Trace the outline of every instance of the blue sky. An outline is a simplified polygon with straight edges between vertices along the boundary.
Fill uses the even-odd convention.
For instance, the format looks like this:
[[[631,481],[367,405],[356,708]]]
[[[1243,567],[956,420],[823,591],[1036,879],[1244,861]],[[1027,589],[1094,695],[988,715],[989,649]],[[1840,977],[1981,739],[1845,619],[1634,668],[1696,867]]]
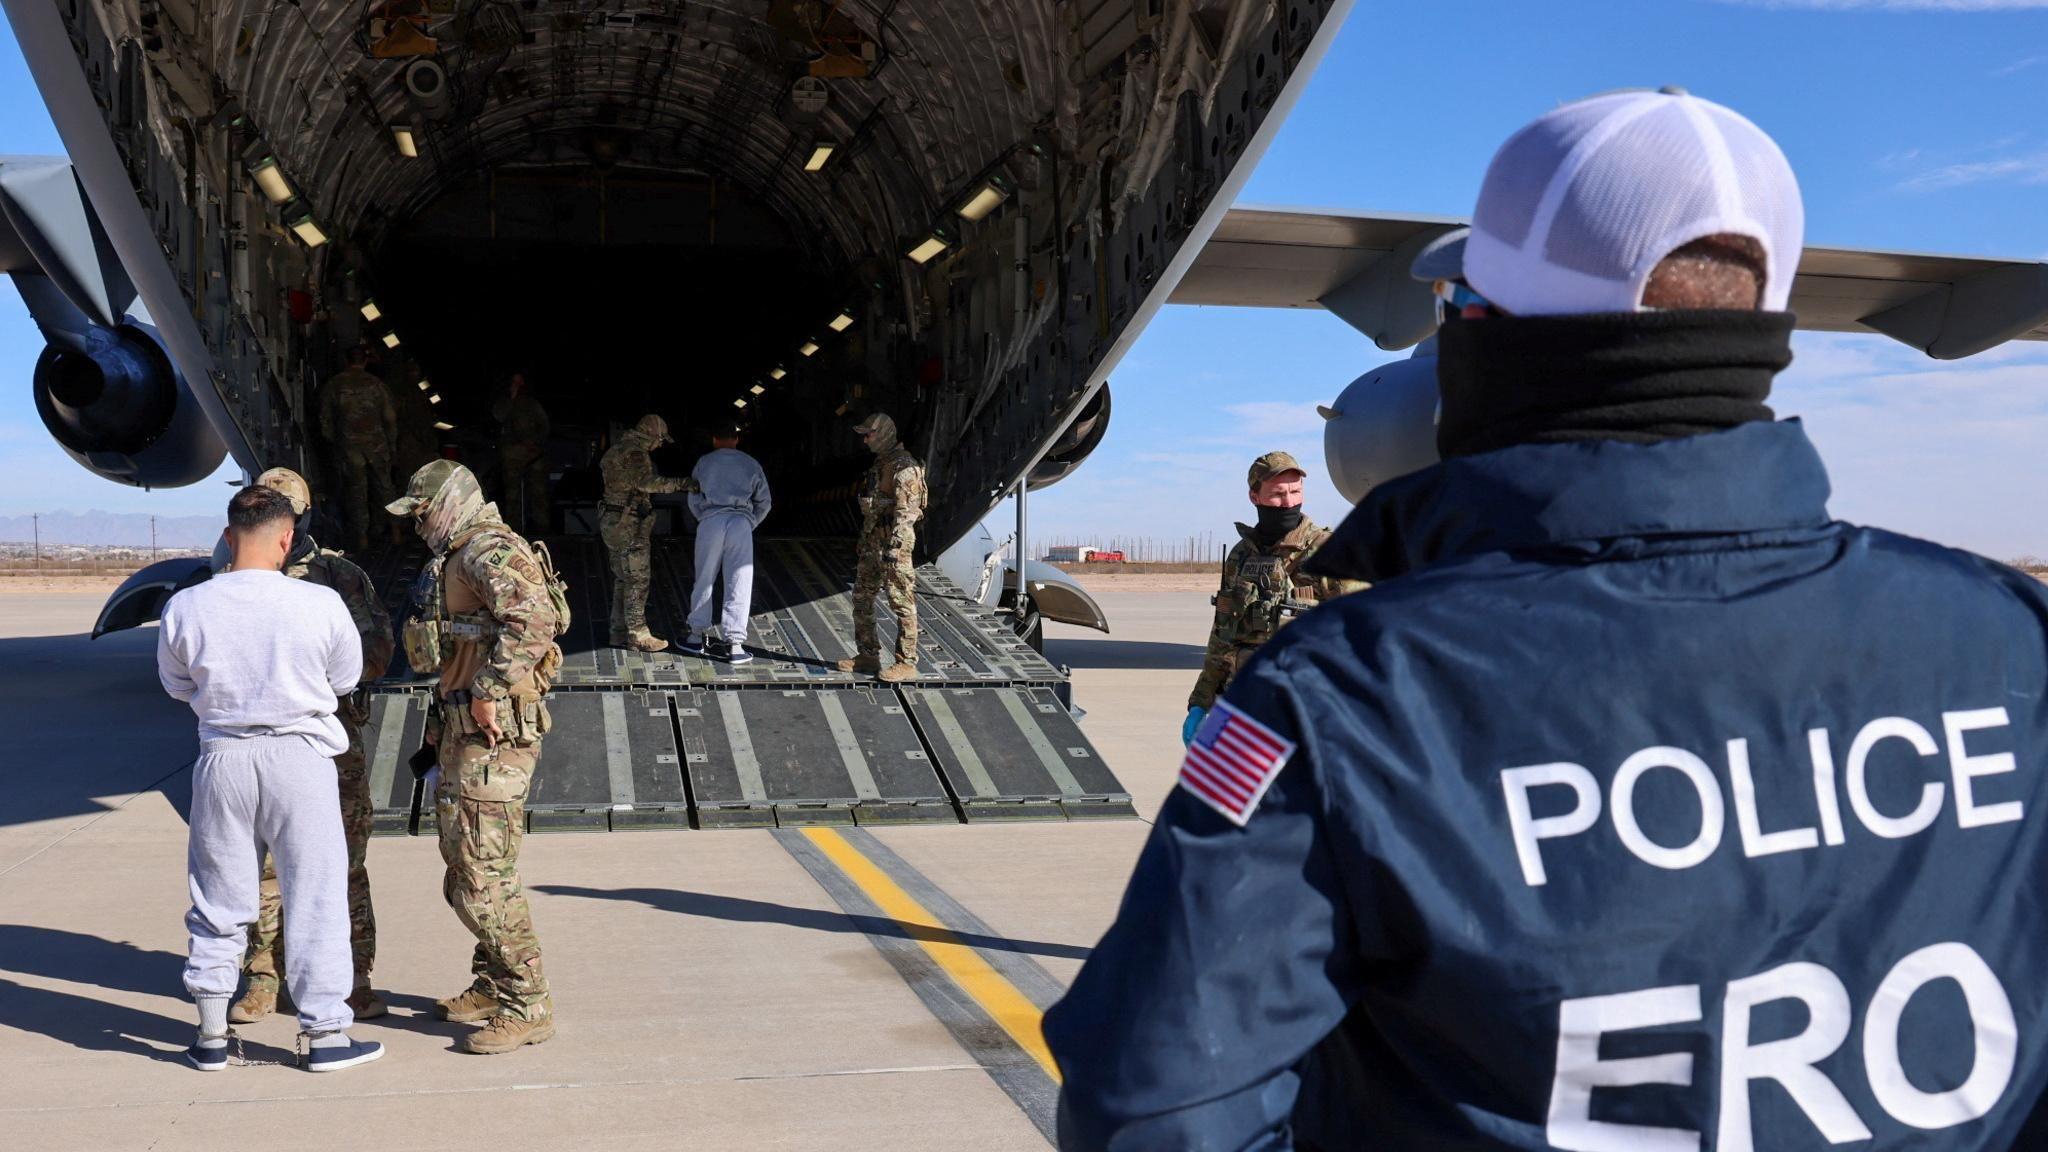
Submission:
[[[2048,258],[2048,0],[1788,0],[1754,3],[1708,0],[1475,0],[1452,5],[1361,1],[1251,181],[1240,203],[1467,214],[1491,152],[1513,129],[1557,102],[1616,87],[1679,84],[1742,111],[1778,139],[1802,181],[1811,243]],[[1279,446],[1317,466],[1322,429],[1313,409],[1388,355],[1327,314],[1174,307],[1155,320],[1113,377],[1116,411],[1105,444],[1072,479],[1033,498],[1034,535],[1188,537],[1246,515],[1241,477],[1250,457]],[[1805,419],[1832,468],[1836,513],[2005,557],[2048,553],[2048,528],[2035,513],[2048,475],[2048,344],[2013,345],[1967,362],[1940,364],[1875,336],[1800,336],[1797,364],[1780,380],[1774,406]],[[94,479],[57,451],[35,418],[26,381],[41,343],[12,290],[0,291],[0,431],[0,514],[84,507],[172,514],[215,511],[223,490],[215,483],[150,495]],[[0,106],[19,111],[0,123],[0,154],[60,150],[12,41],[0,46]],[[1333,522],[1344,509],[1318,476],[1310,485],[1310,513]]]

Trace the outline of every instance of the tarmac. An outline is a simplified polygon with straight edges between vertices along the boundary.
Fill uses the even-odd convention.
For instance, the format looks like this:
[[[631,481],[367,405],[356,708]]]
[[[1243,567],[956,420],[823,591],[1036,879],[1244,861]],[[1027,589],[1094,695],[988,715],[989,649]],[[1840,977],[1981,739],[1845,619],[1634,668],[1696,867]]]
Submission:
[[[1140,820],[825,830],[653,831],[528,836],[521,859],[561,1027],[555,1040],[505,1056],[469,1057],[454,1047],[465,1027],[432,1020],[432,1000],[465,987],[471,939],[440,899],[441,861],[431,838],[377,837],[369,850],[380,945],[373,979],[393,1010],[355,1033],[388,1045],[383,1061],[327,1077],[291,1068],[297,1023],[287,1015],[240,1028],[247,1063],[204,1076],[181,1060],[195,1021],[183,990],[186,812],[195,742],[190,711],[163,694],[154,674],[155,627],[86,640],[106,591],[18,588],[0,596],[0,902],[0,1139],[5,1148],[218,1149],[224,1145],[444,1150],[455,1143],[506,1149],[708,1147],[796,1149],[1043,1149],[1050,1145],[1055,1079],[1036,1027],[1111,920],[1152,814],[1174,783],[1185,697],[1201,661],[1212,577],[1088,578],[1114,634],[1050,626],[1047,657],[1071,667],[1083,728],[1136,800]]]

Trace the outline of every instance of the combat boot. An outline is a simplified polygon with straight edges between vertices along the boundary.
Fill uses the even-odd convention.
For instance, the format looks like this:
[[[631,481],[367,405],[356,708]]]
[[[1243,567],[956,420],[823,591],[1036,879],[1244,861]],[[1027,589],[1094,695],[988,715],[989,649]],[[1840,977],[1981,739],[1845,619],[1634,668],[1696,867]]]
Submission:
[[[880,672],[879,657],[874,655],[861,655],[839,660],[836,666],[839,671],[863,675],[874,675]]]
[[[252,978],[242,998],[230,1007],[228,1019],[231,1024],[248,1024],[256,1022],[278,1011],[279,985],[273,980]]]
[[[917,675],[917,666],[912,663],[900,661],[878,672],[878,677],[882,682],[895,683],[915,679]]]
[[[652,653],[666,650],[669,646],[667,641],[654,636],[650,632],[644,631],[630,633],[624,646],[632,650]]]
[[[463,1050],[473,1054],[505,1054],[531,1044],[540,1044],[552,1038],[555,1033],[551,1002],[544,1002],[545,1014],[538,1020],[525,1020],[503,1011],[492,1017],[486,1025],[463,1038]]]
[[[386,1015],[388,1010],[387,1006],[371,988],[365,986],[354,989],[346,1001],[356,1020],[374,1019]]]
[[[481,986],[473,985],[458,996],[436,1001],[436,1014],[439,1018],[453,1022],[470,1023],[488,1020],[498,1013],[499,1005],[494,995]]]

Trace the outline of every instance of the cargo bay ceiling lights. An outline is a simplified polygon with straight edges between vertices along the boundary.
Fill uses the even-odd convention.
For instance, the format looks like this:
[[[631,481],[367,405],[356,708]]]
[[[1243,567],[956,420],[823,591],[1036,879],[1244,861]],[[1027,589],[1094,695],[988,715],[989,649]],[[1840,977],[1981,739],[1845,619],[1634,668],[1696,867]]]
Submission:
[[[1000,176],[991,175],[981,180],[977,188],[954,210],[963,219],[976,222],[983,220],[1008,199],[1012,192],[1011,185]]]
[[[734,400],[734,407],[737,409],[744,409],[747,405],[747,401],[743,398]]]
[[[768,373],[770,379],[776,381],[784,379],[787,374],[786,369],[778,365]]]
[[[819,350],[819,345],[814,341],[806,341],[798,350],[799,354],[803,356],[808,357],[815,355]]]
[[[757,383],[752,386],[749,391],[751,395],[758,396],[762,395],[765,391],[765,387]]]
[[[293,213],[288,211],[284,223],[308,248],[316,249],[327,243],[328,238],[311,216],[310,212],[302,208]]]
[[[927,236],[906,253],[907,257],[914,262],[921,265],[926,263],[952,246],[953,237],[942,228],[933,228]]]
[[[374,322],[381,318],[382,314],[373,298],[364,301],[360,309],[363,319],[367,322]]]
[[[430,390],[430,384],[428,380],[424,379],[417,382],[418,389],[424,392]]]
[[[438,421],[433,424],[433,428],[439,431],[445,432],[454,430],[454,426],[448,423]]]
[[[386,348],[393,349],[397,348],[401,342],[398,334],[395,332],[386,333],[382,338],[383,343]]]
[[[814,142],[809,157],[804,166],[805,171],[815,173],[821,171],[831,159],[836,150],[836,144],[830,141],[820,140]]]
[[[438,405],[442,399],[438,393],[432,393],[428,395],[429,404]]]
[[[849,312],[841,311],[828,325],[833,332],[843,332],[854,324],[854,318]]]
[[[410,159],[418,156],[417,146],[413,130],[409,125],[392,125],[392,132],[397,150],[402,157]]]
[[[284,204],[294,199],[294,194],[274,155],[260,145],[245,156],[248,171],[263,194],[273,204]]]

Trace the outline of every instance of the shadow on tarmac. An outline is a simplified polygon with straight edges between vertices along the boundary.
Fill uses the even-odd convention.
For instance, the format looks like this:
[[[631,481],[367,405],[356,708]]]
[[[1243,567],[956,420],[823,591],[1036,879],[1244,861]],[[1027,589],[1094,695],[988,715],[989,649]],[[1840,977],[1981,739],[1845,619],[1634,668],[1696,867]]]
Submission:
[[[1078,669],[1184,670],[1197,672],[1201,669],[1206,650],[1202,645],[1155,641],[1075,639],[1049,639],[1045,646],[1045,656],[1052,662]]]
[[[963,943],[974,948],[1085,961],[1093,948],[967,933],[944,932],[887,918],[791,907],[763,901],[670,889],[636,888],[610,890],[563,885],[529,885],[534,891],[582,898],[639,902],[656,909],[686,915],[745,923],[773,923],[817,931],[892,936],[937,943]]]
[[[190,709],[167,696],[158,682],[155,665],[156,628],[150,627],[111,635],[96,642],[81,634],[0,639],[0,731],[8,732],[9,754],[0,764],[0,827],[110,811],[132,794],[161,789],[183,819],[190,812],[190,764],[196,753],[195,725]]]
[[[82,1049],[120,1052],[176,1061],[191,1041],[196,1020],[171,1018],[97,998],[20,984],[0,976],[0,1025],[53,1038]],[[0,971],[93,985],[113,991],[182,997],[181,973],[183,957],[66,930],[0,923]]]

